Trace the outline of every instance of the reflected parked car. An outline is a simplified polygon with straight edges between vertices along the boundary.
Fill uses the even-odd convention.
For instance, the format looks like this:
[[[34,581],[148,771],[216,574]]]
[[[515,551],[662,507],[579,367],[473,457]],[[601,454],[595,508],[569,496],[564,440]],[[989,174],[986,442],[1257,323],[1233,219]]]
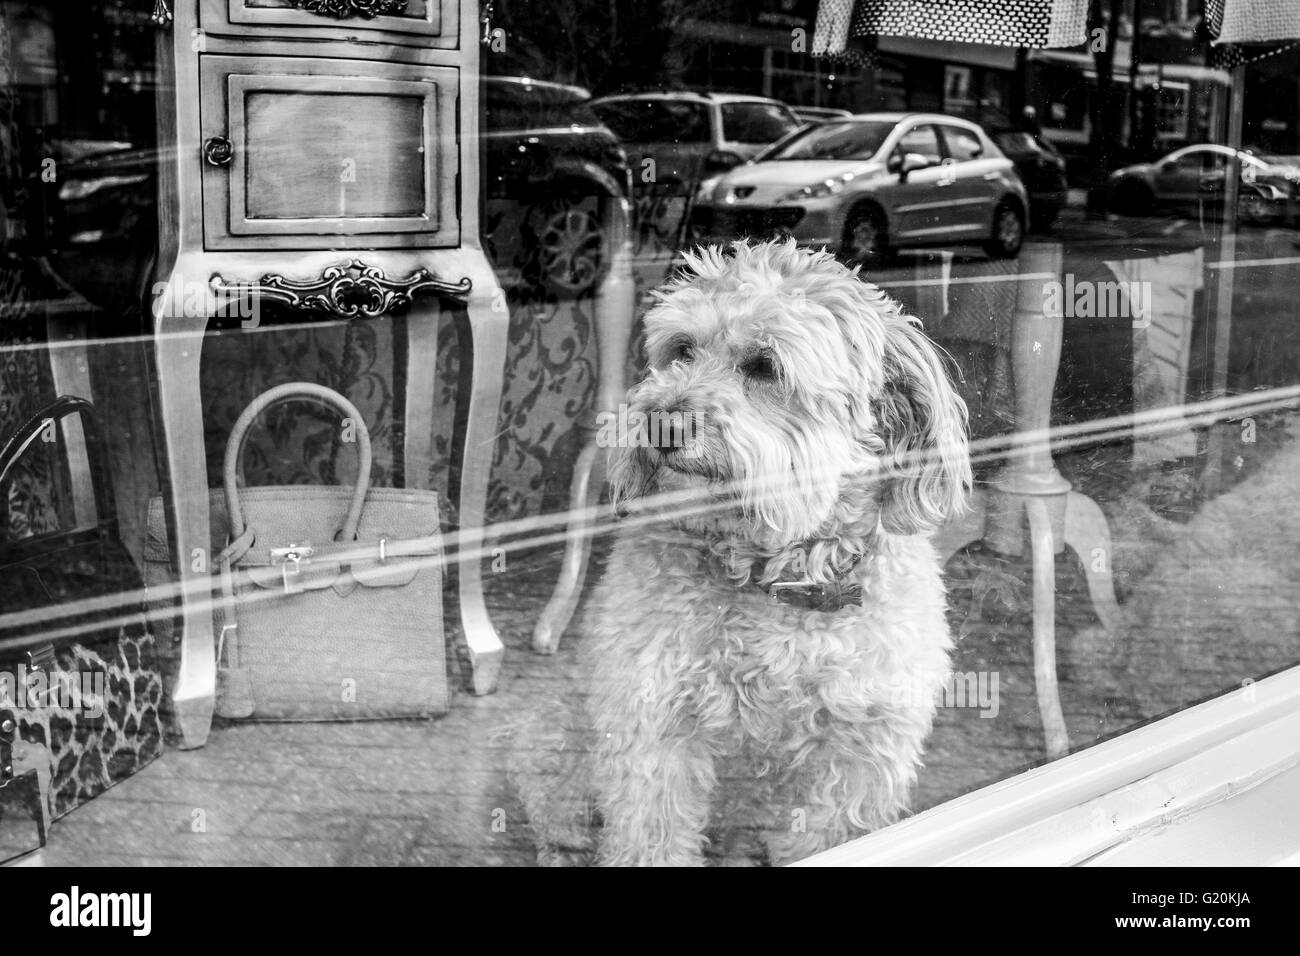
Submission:
[[[547,286],[562,294],[581,294],[603,278],[610,264],[610,240],[595,197],[631,198],[631,176],[626,153],[613,132],[592,111],[590,92],[581,87],[519,77],[484,77],[485,99],[482,138],[486,198],[509,198],[532,204],[522,237],[527,264],[524,272],[538,274]],[[502,237],[488,243],[500,256],[513,237]]]
[[[619,138],[629,154],[637,184],[645,182],[643,161],[650,159],[654,161],[654,182],[676,182],[686,189],[708,176],[733,168],[804,125],[789,107],[777,100],[741,94],[684,92],[649,92],[606,97],[592,101],[592,110]]]
[[[1068,187],[1065,159],[1053,145],[1042,137],[1026,130],[1005,128],[991,130],[991,136],[998,147],[1016,166],[1017,171],[1029,195],[1030,208],[1029,226],[1034,232],[1051,229],[1067,201]]]
[[[1221,216],[1228,161],[1235,154],[1240,165],[1239,214],[1242,222],[1259,226],[1295,222],[1298,210],[1297,198],[1300,193],[1300,170],[1292,164],[1215,144],[1202,144],[1181,148],[1154,162],[1132,165],[1113,172],[1109,180],[1110,209],[1117,214],[1138,216],[1155,215],[1202,216]]]
[[[804,244],[826,247],[853,261],[879,260],[897,248],[981,244],[995,257],[1017,256],[1023,239],[1028,203],[1027,195],[1013,164],[978,125],[951,116],[932,114],[876,113],[806,127],[746,165],[703,182],[696,197],[694,231],[703,241],[722,241],[744,236],[791,235]]]

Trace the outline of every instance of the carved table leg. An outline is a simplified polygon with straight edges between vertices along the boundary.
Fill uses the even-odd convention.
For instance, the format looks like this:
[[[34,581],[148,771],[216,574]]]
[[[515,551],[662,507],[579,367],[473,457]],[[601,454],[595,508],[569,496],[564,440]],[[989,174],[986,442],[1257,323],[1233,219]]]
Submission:
[[[1046,502],[1038,498],[1026,498],[1024,502],[1029,527],[1033,567],[1033,654],[1036,694],[1045,737],[1048,758],[1062,757],[1069,749],[1068,734],[1059,697],[1056,663],[1055,632],[1055,542]]]
[[[1012,326],[1011,356],[1017,430],[1033,436],[997,475],[990,503],[987,541],[995,550],[1012,555],[1022,554],[1025,523],[1029,527],[1034,580],[1034,646],[1036,685],[1049,757],[1063,755],[1068,748],[1068,736],[1060,708],[1055,665],[1055,556],[1069,544],[1083,561],[1092,599],[1103,625],[1113,630],[1119,619],[1110,572],[1110,537],[1103,514],[1094,502],[1075,491],[1055,467],[1048,438],[1052,395],[1058,370],[1063,331],[1063,315],[1044,310],[1044,277],[1061,275],[1062,251],[1058,244],[1026,244],[1019,259],[1022,274]],[[1095,571],[1094,548],[1103,548],[1103,571]]]
[[[591,551],[591,538],[576,527],[577,519],[571,519],[559,580],[548,602],[542,611],[533,633],[533,649],[540,654],[556,653],[560,636],[567,627],[577,606]],[[606,470],[606,452],[593,440],[586,445],[575,463],[570,499],[570,514],[575,515],[596,508],[599,503]]]
[[[457,595],[472,692],[478,696],[495,691],[504,647],[490,620],[484,598],[482,571],[486,499],[497,434],[508,338],[509,312],[499,306],[506,300],[485,259],[473,277],[473,289],[466,307],[466,322],[462,329],[460,373],[461,387],[459,401],[468,405],[466,411],[457,410],[457,417],[464,416],[464,439],[460,449],[459,498],[460,549],[465,556],[457,562]]]
[[[610,270],[596,292],[593,308],[599,360],[599,384],[597,412],[613,412],[624,399],[627,387],[625,371],[636,311],[635,284],[628,224],[630,212],[625,201],[604,202],[607,230],[613,252]],[[583,512],[588,513],[598,505],[605,476],[605,456],[593,441],[586,446],[575,464],[570,497],[570,515],[560,578],[534,629],[533,648],[539,654],[554,654],[576,608],[592,545],[591,536],[580,527]]]
[[[167,304],[181,297],[165,294],[158,298],[160,312],[155,317],[155,350],[157,370],[157,397],[163,433],[166,464],[165,494],[175,534],[174,555],[182,589],[179,672],[172,696],[175,725],[183,749],[200,747],[207,741],[214,709],[216,670],[214,638],[210,600],[211,568],[209,502],[200,388],[200,363],[206,319],[166,313]]]
[[[1076,552],[1083,566],[1091,599],[1102,626],[1112,635],[1117,635],[1120,623],[1120,611],[1115,593],[1111,562],[1113,557],[1111,536],[1105,516],[1095,501],[1072,490],[1067,496],[1064,527],[1065,543]]]

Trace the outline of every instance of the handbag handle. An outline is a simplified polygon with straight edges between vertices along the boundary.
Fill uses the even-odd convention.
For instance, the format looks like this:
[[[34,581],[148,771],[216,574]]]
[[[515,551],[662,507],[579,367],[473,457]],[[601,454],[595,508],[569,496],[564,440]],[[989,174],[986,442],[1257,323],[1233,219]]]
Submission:
[[[297,382],[276,386],[258,396],[243,411],[233,426],[226,448],[223,465],[223,478],[232,540],[241,537],[246,529],[237,491],[236,477],[243,444],[254,420],[273,405],[300,400],[315,400],[334,408],[354,423],[359,456],[359,467],[356,487],[341,534],[343,542],[355,540],[369,484],[372,460],[370,436],[359,411],[350,401],[336,391],[314,383]]]
[[[37,411],[19,426],[0,447],[0,487],[4,484],[12,469],[50,424],[74,414],[80,416],[96,511],[96,525],[106,532],[116,533],[116,514],[111,495],[109,473],[106,463],[106,448],[94,414],[94,405],[86,399],[70,395],[61,395]]]

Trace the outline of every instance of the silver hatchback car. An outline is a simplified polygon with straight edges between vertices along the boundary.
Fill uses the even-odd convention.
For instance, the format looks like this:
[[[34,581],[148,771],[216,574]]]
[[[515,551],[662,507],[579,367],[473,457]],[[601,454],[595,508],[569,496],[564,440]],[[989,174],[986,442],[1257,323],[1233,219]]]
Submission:
[[[941,114],[875,113],[858,115],[804,128],[779,142],[747,164],[701,182],[692,219],[693,237],[701,241],[723,241],[744,236],[788,235],[807,245],[826,247],[853,261],[879,260],[901,247],[980,244],[994,257],[1015,257],[1021,248],[1028,209],[1027,193],[1012,163],[977,124]]]

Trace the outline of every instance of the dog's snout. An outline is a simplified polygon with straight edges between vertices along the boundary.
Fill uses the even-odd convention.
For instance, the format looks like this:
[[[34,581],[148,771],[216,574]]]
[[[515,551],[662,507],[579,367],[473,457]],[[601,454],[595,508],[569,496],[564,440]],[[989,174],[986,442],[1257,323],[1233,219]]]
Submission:
[[[694,434],[695,418],[693,411],[679,407],[658,409],[651,415],[650,430],[650,444],[662,453],[667,454],[688,444]]]

